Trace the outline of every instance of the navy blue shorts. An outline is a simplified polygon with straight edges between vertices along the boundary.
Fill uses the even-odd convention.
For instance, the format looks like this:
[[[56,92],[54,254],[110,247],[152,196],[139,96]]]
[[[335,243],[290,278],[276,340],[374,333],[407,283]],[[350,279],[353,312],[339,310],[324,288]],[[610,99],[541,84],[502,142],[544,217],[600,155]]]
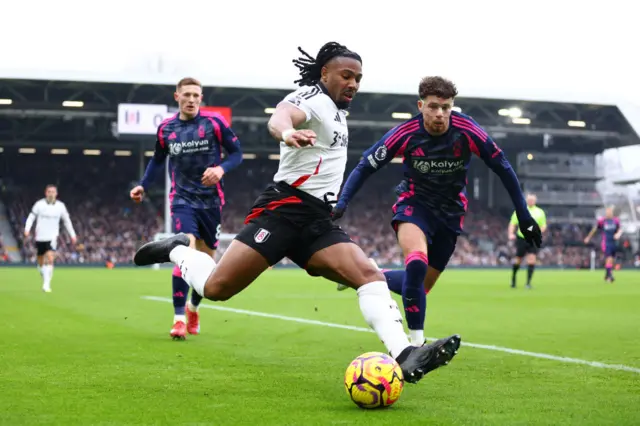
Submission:
[[[187,205],[175,205],[171,207],[171,213],[173,225],[173,232],[178,233],[180,232],[194,235],[196,239],[203,240],[209,249],[216,249],[218,245],[218,241],[221,231],[221,209],[218,207],[203,209],[194,208]]]
[[[617,246],[614,244],[603,244],[603,246],[602,246],[605,257],[615,257],[617,252]]]
[[[428,253],[429,266],[441,272],[445,269],[449,261],[455,250],[457,239],[457,234],[446,226],[442,221],[437,218],[427,209],[420,206],[416,206],[401,202],[394,205],[394,214],[391,223],[396,233],[399,223],[405,222],[414,224],[420,228],[426,237],[428,244]]]

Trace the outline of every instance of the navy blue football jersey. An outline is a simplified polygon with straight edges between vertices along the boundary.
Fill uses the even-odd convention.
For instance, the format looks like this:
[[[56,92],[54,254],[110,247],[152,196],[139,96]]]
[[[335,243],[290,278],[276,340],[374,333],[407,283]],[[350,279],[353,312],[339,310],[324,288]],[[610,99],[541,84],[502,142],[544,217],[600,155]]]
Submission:
[[[218,114],[200,111],[192,120],[181,120],[178,114],[162,122],[158,128],[154,157],[155,163],[164,163],[165,159],[169,156],[169,168],[172,186],[170,195],[171,205],[188,205],[194,208],[205,208],[220,207],[224,205],[224,193],[223,180],[211,187],[206,186],[201,183],[203,173],[208,167],[222,166],[226,173],[239,165],[242,160],[242,154],[239,140],[222,116]],[[228,152],[228,159],[222,160],[223,149]],[[150,179],[143,179],[142,185],[146,187]]]
[[[511,168],[502,151],[482,128],[469,116],[453,111],[451,115],[449,128],[447,132],[439,136],[432,136],[425,130],[423,116],[419,114],[387,132],[378,142],[364,152],[360,167],[374,171],[387,164],[395,157],[402,157],[404,174],[408,183],[406,191],[400,195],[398,202],[415,203],[426,208],[455,232],[461,232],[468,202],[466,194],[467,174],[472,155],[478,156],[493,170]]]

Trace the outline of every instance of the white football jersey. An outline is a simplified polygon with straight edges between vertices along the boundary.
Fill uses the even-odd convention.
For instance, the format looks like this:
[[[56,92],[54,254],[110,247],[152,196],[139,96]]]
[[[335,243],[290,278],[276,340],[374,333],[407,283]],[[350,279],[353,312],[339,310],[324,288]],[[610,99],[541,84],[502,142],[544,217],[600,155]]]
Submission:
[[[49,203],[44,198],[39,200],[33,205],[32,210],[27,219],[25,230],[29,232],[34,222],[37,219],[35,234],[35,240],[39,242],[56,242],[59,235],[60,221],[62,220],[70,236],[75,238],[76,235],[70,219],[69,214],[64,203],[58,200],[53,203]]]
[[[275,182],[283,181],[320,199],[324,199],[324,195],[331,192],[335,194],[328,199],[337,199],[344,176],[347,159],[348,131],[346,116],[347,112],[338,108],[334,102],[317,84],[316,86],[304,86],[286,96],[282,102],[288,102],[300,109],[306,114],[306,122],[296,128],[297,130],[306,129],[313,130],[317,136],[315,145],[298,148],[291,148],[283,142],[280,143],[280,157],[278,170],[274,177]]]

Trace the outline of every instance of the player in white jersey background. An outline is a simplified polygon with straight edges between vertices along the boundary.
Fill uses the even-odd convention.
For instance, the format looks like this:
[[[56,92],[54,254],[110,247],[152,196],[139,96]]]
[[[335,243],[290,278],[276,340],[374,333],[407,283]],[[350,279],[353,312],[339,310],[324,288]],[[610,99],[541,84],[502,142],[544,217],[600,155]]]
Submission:
[[[34,204],[30,213],[26,221],[24,233],[25,238],[29,237],[34,222],[36,222],[35,234],[35,238],[37,253],[37,261],[38,269],[43,279],[43,291],[50,292],[55,258],[55,253],[60,230],[60,221],[62,220],[66,229],[70,236],[73,244],[78,240],[70,219],[69,214],[64,203],[57,199],[57,187],[54,185],[48,185],[45,190],[45,198],[39,200]]]
[[[305,57],[293,61],[300,70],[299,89],[285,97],[278,105],[268,124],[270,134],[281,146],[280,164],[273,181],[257,199],[245,220],[246,227],[236,236],[217,265],[212,258],[189,247],[189,236],[183,234],[143,245],[134,255],[134,262],[140,266],[170,261],[179,266],[184,279],[199,294],[210,300],[224,301],[241,292],[272,265],[287,257],[313,276],[320,276],[356,289],[361,311],[365,319],[401,366],[406,382],[417,382],[424,374],[450,362],[460,345],[460,338],[456,335],[419,347],[411,345],[404,331],[401,314],[389,291],[383,274],[370,263],[366,255],[332,219],[331,212],[343,180],[347,157],[348,133],[346,123],[346,109],[358,90],[362,76],[362,60],[358,54],[337,43],[324,44],[315,59],[299,49]]]

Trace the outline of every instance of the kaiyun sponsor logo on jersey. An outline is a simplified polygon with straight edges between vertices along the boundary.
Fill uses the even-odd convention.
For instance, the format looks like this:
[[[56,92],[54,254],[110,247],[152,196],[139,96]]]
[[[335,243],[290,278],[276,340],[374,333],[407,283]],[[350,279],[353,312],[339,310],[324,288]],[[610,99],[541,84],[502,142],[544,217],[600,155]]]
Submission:
[[[447,174],[456,172],[464,169],[464,160],[435,160],[413,159],[412,164],[414,169],[423,174]]]
[[[169,150],[171,156],[176,156],[184,154],[188,154],[196,152],[205,151],[209,150],[209,143],[210,145],[208,138],[203,140],[196,140],[180,142],[174,142],[169,144]]]

